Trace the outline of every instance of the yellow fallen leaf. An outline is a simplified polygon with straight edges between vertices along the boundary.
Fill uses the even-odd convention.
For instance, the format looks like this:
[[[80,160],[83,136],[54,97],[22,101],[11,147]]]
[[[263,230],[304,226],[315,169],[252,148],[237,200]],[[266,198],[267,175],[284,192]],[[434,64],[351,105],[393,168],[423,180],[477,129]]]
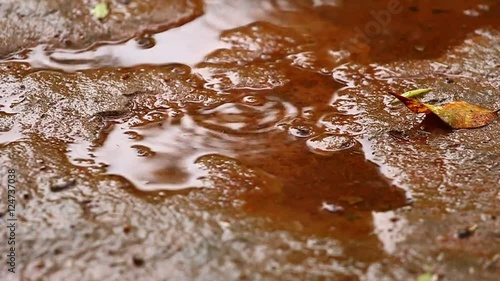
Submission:
[[[422,103],[415,99],[408,98],[394,93],[389,93],[402,102],[412,111],[416,113],[434,114],[451,127],[455,129],[468,129],[481,127],[490,124],[496,117],[498,111],[491,110],[486,108],[468,103],[464,101],[455,101],[442,106],[438,106]]]

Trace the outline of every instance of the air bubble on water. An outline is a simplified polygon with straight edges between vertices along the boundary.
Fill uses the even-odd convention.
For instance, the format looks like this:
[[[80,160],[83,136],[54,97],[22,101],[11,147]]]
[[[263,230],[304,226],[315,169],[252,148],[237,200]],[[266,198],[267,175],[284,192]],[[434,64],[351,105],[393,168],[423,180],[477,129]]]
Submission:
[[[313,130],[310,126],[306,125],[291,125],[288,130],[291,135],[302,138],[311,136],[313,134]]]
[[[148,35],[143,35],[145,36],[138,37],[135,39],[137,46],[141,48],[142,49],[149,49],[155,46],[156,45],[156,41],[152,36]]]
[[[353,138],[348,136],[342,135],[334,135],[322,134],[312,138],[307,141],[307,145],[312,152],[318,154],[327,156],[335,153],[341,151],[346,150],[355,146],[356,142]]]
[[[242,101],[246,104],[257,106],[259,106],[263,105],[267,102],[265,99],[258,96],[252,95],[248,95],[244,97],[243,97]]]

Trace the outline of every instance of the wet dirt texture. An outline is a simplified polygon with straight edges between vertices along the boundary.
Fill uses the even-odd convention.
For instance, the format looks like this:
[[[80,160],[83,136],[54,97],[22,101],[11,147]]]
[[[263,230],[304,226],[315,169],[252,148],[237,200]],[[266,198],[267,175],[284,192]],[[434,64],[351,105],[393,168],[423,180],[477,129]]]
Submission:
[[[99,1],[91,1],[87,0],[77,1],[66,0],[46,1],[27,0],[22,2],[8,0],[0,2],[0,14],[1,38],[5,39],[0,44],[0,56],[15,55],[24,48],[28,47],[51,48],[75,48],[79,49],[103,42],[110,41],[120,41],[148,31],[159,30],[183,24],[202,14],[202,3],[198,1],[175,1],[166,0],[162,1],[150,0],[142,1],[116,0],[108,1],[111,12],[110,16],[100,20],[94,17],[91,11]]]
[[[389,91],[398,93],[417,88],[433,88],[420,99],[433,104],[462,100],[493,109],[500,109],[500,8],[497,1],[234,1],[131,1],[109,1],[111,14],[101,22],[90,15],[94,1],[5,1],[0,4],[0,55],[0,158],[1,166],[0,213],[5,219],[7,208],[6,180],[9,169],[17,169],[18,274],[7,273],[5,254],[0,257],[0,280],[413,280],[428,271],[441,280],[495,280],[500,273],[500,160],[499,121],[475,130],[451,130],[433,118],[417,116],[400,104],[392,104]],[[383,27],[372,24],[383,11],[393,11]],[[7,253],[7,243],[0,244],[1,253]],[[7,228],[0,228],[0,235],[6,238]]]

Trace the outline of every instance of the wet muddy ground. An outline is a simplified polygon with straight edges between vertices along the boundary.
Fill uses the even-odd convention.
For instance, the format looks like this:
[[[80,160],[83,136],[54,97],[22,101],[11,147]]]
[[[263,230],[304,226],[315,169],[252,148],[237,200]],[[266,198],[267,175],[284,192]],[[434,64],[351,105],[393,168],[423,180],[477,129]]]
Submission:
[[[496,280],[500,273],[500,120],[475,130],[452,130],[433,118],[415,115],[401,105],[392,103],[387,91],[400,93],[417,88],[433,88],[420,99],[433,105],[460,99],[492,109],[500,109],[500,4],[494,0],[450,1],[389,1],[295,0],[229,1],[119,0],[107,1],[111,13],[99,21],[90,13],[97,1],[0,1],[0,161],[1,165],[0,216],[8,222],[7,178],[16,170],[16,275],[8,272],[6,239],[0,246],[0,280],[416,280],[419,275],[430,272],[436,280]],[[0,236],[7,237],[9,230],[2,226]]]

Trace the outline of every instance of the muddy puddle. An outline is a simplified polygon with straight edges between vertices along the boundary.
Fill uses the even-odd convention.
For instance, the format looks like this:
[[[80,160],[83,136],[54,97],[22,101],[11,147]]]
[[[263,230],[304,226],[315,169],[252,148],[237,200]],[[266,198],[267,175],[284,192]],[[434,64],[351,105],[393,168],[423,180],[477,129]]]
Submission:
[[[43,19],[25,20],[20,29],[32,30],[35,38],[9,38],[18,49],[3,48],[4,58],[0,65],[0,146],[5,166],[18,168],[26,198],[21,202],[28,212],[23,215],[26,225],[41,215],[33,213],[29,201],[46,205],[79,203],[83,214],[78,220],[122,226],[122,220],[112,216],[101,222],[97,213],[121,215],[116,200],[130,201],[131,219],[140,221],[138,208],[153,210],[147,230],[153,234],[142,243],[152,247],[140,261],[135,255],[131,262],[137,267],[152,264],[148,277],[170,276],[195,280],[279,279],[280,273],[301,278],[344,280],[407,280],[429,269],[392,255],[409,230],[408,220],[418,221],[418,216],[404,218],[423,191],[417,188],[436,182],[445,189],[461,181],[443,163],[460,159],[457,153],[443,156],[440,152],[471,136],[458,136],[432,119],[419,123],[384,95],[388,90],[401,92],[424,84],[453,85],[457,79],[485,94],[477,102],[498,106],[498,62],[494,62],[500,11],[496,1],[290,1],[212,1],[143,1],[110,1],[110,16],[98,22],[83,15],[63,17],[57,22],[73,21],[81,36],[62,33]],[[168,273],[157,269],[160,263],[168,264],[171,257],[153,253],[160,243],[154,216],[161,216],[158,210],[167,206],[175,209],[164,220],[184,213],[181,229],[164,237],[169,241],[189,229],[217,236],[207,224],[223,222],[215,214],[223,214],[225,221],[240,220],[258,233],[287,233],[299,241],[315,238],[335,244],[341,253],[320,252],[299,247],[284,260],[252,256],[277,265],[260,270],[257,261],[253,274],[224,254],[240,244],[214,244],[220,264],[230,264],[227,275],[207,266],[205,275],[197,270],[196,259],[187,252],[169,263],[185,265]],[[66,272],[79,272],[92,279],[86,270],[57,263],[42,265],[27,249],[23,257],[26,280],[65,280]],[[479,54],[472,61],[489,58],[492,62],[476,72],[457,69],[453,61],[472,48],[475,33],[487,51],[470,51]],[[491,151],[484,165],[492,166],[483,181],[493,184],[489,194],[495,193],[498,143],[474,150]],[[95,232],[69,248],[69,261],[73,252],[87,252],[86,247],[102,238]],[[60,14],[51,1],[44,1],[50,16]],[[274,235],[259,242],[273,252]],[[109,269],[101,268],[96,278],[114,278]],[[179,249],[197,249],[187,237]],[[494,138],[497,126],[480,133]],[[387,262],[401,265],[402,270],[384,268]],[[125,239],[121,243],[127,250],[135,243]],[[437,205],[423,200],[422,210]],[[417,166],[428,156],[431,163],[422,164],[420,174]],[[207,210],[201,217],[189,208]],[[14,5],[10,17],[21,18]],[[485,263],[495,256],[489,252],[483,255]],[[47,249],[41,248],[35,252],[44,257]],[[498,211],[491,207],[482,213],[492,214]],[[46,28],[34,27],[37,20]],[[140,275],[130,271],[127,278]],[[433,165],[439,166],[438,172],[432,172]],[[453,51],[465,42],[463,50]],[[440,138],[444,146],[434,145]],[[127,265],[116,259],[119,267]],[[340,264],[326,268],[333,261]],[[36,246],[36,240],[25,239]],[[200,254],[200,260],[211,256]],[[51,229],[53,222],[42,229]],[[86,19],[91,27],[82,24]]]

